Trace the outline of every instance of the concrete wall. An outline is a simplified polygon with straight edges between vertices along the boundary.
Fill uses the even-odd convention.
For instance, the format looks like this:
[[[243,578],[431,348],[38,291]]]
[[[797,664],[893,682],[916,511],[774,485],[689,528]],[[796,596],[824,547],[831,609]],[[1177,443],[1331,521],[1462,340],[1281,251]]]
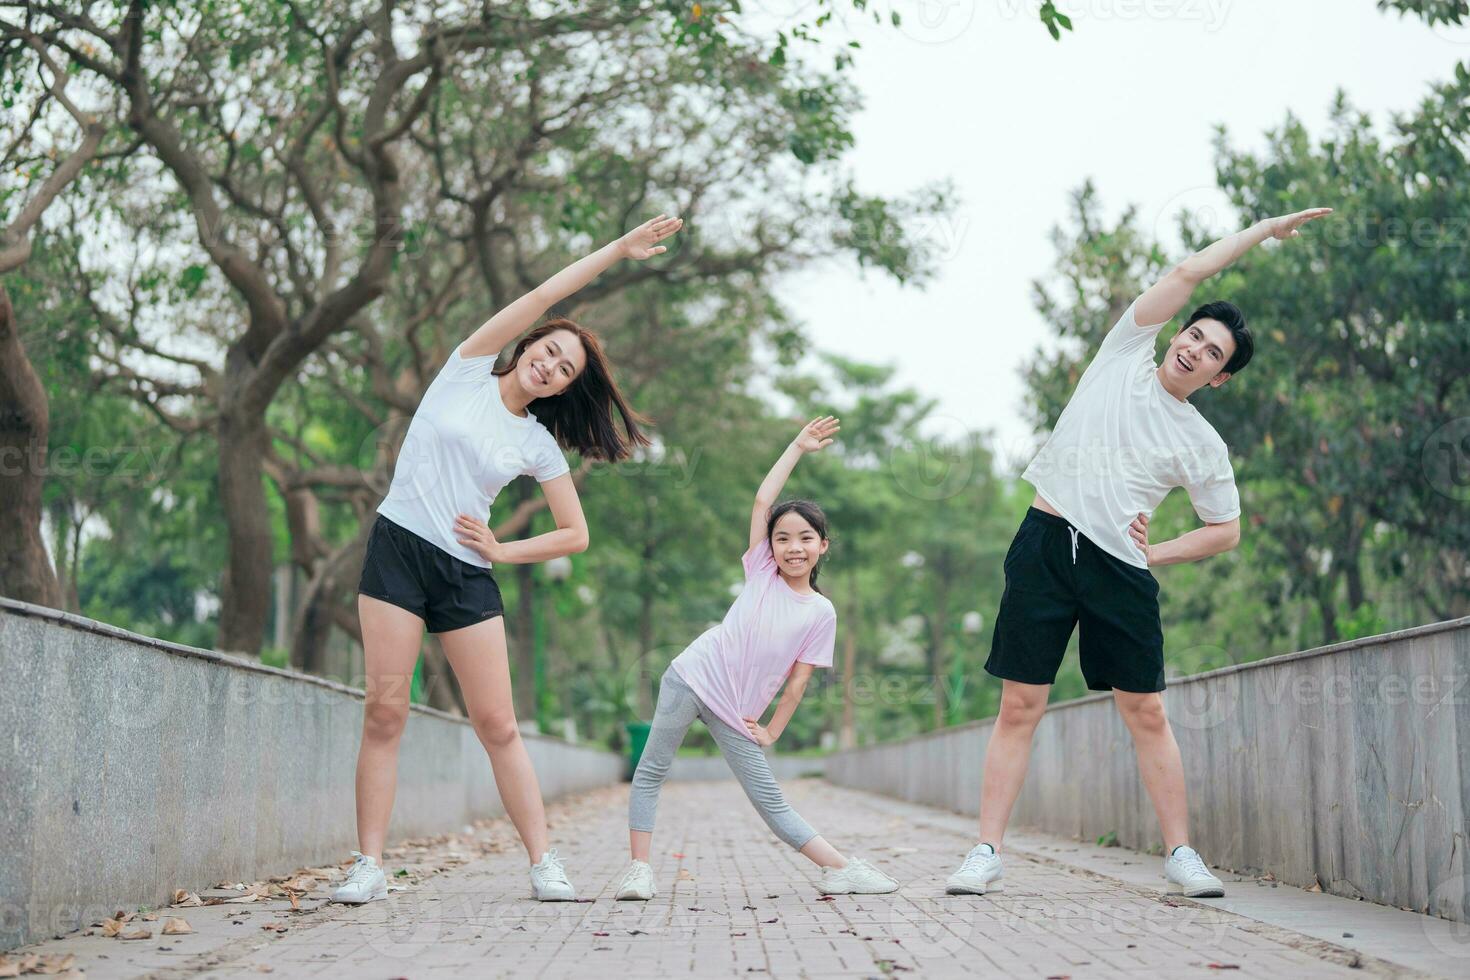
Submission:
[[[0,599],[0,875],[0,950],[66,931],[123,907],[163,904],[175,887],[204,888],[220,880],[251,881],[300,866],[342,860],[355,845],[354,772],[362,720],[361,690],[209,651],[165,643],[72,615]],[[472,819],[503,813],[485,752],[465,720],[416,705],[400,749],[399,786],[389,839],[457,830]],[[546,799],[619,781],[624,763],[616,754],[537,735],[525,737]]]
[[[1470,890],[1465,817],[1470,810],[1470,622],[1466,618],[1293,654],[1172,681],[1164,701],[1186,765],[1193,843],[1211,863],[1243,872],[1270,872],[1281,881],[1409,908],[1465,922]],[[1156,816],[1138,777],[1131,739],[1107,694],[1054,705],[1039,724],[1028,776],[1012,823],[1088,840],[1113,831],[1122,845],[1143,850],[1160,843]],[[837,783],[972,814],[978,813],[982,763],[993,721],[987,720],[900,741],[838,753],[827,760],[827,778]]]

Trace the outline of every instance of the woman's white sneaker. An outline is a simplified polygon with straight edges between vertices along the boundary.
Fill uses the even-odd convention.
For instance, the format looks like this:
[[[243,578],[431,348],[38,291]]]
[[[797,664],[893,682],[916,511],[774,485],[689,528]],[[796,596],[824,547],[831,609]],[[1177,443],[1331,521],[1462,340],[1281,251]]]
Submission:
[[[547,851],[540,862],[530,867],[530,874],[534,898],[539,901],[575,901],[575,891],[568,879],[563,865],[554,848]]]
[[[387,890],[385,875],[375,859],[356,851],[352,851],[355,860],[345,880],[331,895],[332,902],[348,904],[360,904],[386,898]]]
[[[887,894],[898,890],[899,885],[897,881],[862,859],[852,857],[843,868],[824,867],[818,888],[824,894],[832,895],[851,894]]]
[[[1166,858],[1165,873],[1170,885],[1169,892],[1192,898],[1211,897],[1224,897],[1223,881],[1210,872],[1196,851],[1187,845],[1180,845]]]
[[[641,860],[632,860],[624,875],[615,896],[616,900],[648,901],[656,895],[656,890],[653,873],[649,863]]]
[[[1001,858],[989,843],[981,843],[973,847],[958,870],[950,876],[946,884],[946,894],[972,894],[981,895],[1001,889],[1002,867]]]

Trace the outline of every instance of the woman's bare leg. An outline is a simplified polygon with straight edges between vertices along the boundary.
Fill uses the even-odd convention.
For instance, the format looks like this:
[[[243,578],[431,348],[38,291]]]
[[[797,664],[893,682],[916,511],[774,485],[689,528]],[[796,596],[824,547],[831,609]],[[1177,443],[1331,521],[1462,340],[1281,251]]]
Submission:
[[[458,682],[469,713],[469,719],[488,754],[499,796],[527,851],[531,863],[538,863],[547,851],[549,838],[539,783],[515,719],[504,619],[498,616],[466,628],[437,634]]]
[[[395,796],[399,745],[409,712],[411,683],[422,641],[424,621],[410,611],[380,600],[359,594],[358,607],[364,642],[365,690],[364,722],[356,772],[356,797],[359,850],[380,863]]]

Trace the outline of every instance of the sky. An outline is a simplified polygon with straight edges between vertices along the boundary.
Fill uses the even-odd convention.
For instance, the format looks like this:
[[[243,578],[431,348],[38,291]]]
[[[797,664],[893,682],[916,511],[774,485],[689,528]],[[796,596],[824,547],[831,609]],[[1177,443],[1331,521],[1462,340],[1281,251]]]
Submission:
[[[990,429],[1002,467],[1018,473],[1038,443],[1025,419],[1020,368],[1050,335],[1032,303],[1032,281],[1051,272],[1055,255],[1048,234],[1066,218],[1069,194],[1091,177],[1110,216],[1137,204],[1142,227],[1176,245],[1174,215],[1183,207],[1229,218],[1214,182],[1213,131],[1225,125],[1233,145],[1255,148],[1291,111],[1318,135],[1337,89],[1381,124],[1418,104],[1430,83],[1451,77],[1456,61],[1470,59],[1470,28],[1440,27],[1378,11],[1373,0],[1069,0],[1057,4],[1076,29],[1053,42],[1027,0],[934,0],[892,4],[903,14],[901,27],[879,27],[851,14],[828,35],[861,41],[851,76],[865,103],[852,122],[857,142],[847,161],[862,192],[897,197],[933,180],[950,179],[957,193],[955,210],[921,229],[940,249],[937,273],[922,291],[836,261],[784,281],[777,292],[820,348],[897,366],[897,382],[924,392],[940,403],[930,436]],[[812,0],[747,0],[745,8],[778,24],[812,16]],[[1303,200],[1302,207],[1334,204]]]

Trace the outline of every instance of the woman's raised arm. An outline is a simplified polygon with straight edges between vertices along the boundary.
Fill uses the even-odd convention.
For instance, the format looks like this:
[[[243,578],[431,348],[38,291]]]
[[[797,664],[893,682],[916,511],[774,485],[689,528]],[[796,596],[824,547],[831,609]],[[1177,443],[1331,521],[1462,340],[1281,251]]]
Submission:
[[[682,219],[660,214],[591,254],[580,259],[558,272],[545,282],[497,312],[468,338],[463,347],[463,356],[470,357],[497,354],[513,340],[536,323],[552,306],[578,291],[621,259],[641,260],[667,251],[659,242],[675,234],[682,226]]]

